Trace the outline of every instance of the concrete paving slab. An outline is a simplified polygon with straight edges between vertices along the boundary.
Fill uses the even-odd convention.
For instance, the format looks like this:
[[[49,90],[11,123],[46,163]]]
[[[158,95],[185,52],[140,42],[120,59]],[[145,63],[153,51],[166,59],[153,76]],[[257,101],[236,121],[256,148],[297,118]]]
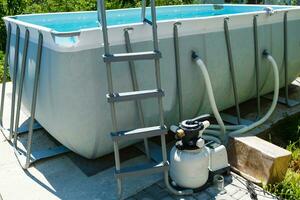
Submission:
[[[112,159],[104,167],[100,164],[107,161],[96,160],[88,162],[72,153],[67,154],[36,163],[26,171],[21,168],[16,158],[12,147],[0,133],[0,200],[9,200],[22,199],[26,200],[45,199],[109,199],[116,199],[115,193],[116,189],[116,182],[114,178],[114,169],[111,165]],[[251,199],[245,185],[246,180],[235,174],[230,175],[232,176],[225,177],[225,188],[227,192],[224,196],[213,193],[209,189],[204,193],[198,193],[191,196],[183,197],[175,197],[169,194],[161,180],[162,176],[158,175],[154,175],[145,177],[137,177],[129,178],[124,181],[124,197],[128,197],[128,200],[145,199],[162,199],[166,200],[185,199],[216,199],[236,199],[232,196],[235,195],[240,191],[245,195],[239,195],[239,198],[247,200]],[[258,134],[268,129],[274,124],[288,116],[297,114],[300,110],[300,106],[289,108],[283,105],[278,105],[276,110],[269,121],[262,126],[251,131],[247,134],[254,135]],[[36,150],[58,144],[43,130],[34,133],[35,140],[34,147]],[[241,110],[244,118],[252,120],[256,118],[255,105],[254,100],[241,104]],[[264,193],[262,189],[256,186],[256,190],[258,195],[258,199],[276,199],[272,195]],[[5,127],[9,127],[10,109],[7,105],[4,111],[4,123]],[[142,161],[145,161],[145,157],[140,156],[123,163],[127,165]],[[262,112],[266,111],[271,103],[269,100],[262,100]],[[300,89],[296,88],[290,97],[300,99]],[[20,124],[27,120],[26,111],[22,110]],[[8,89],[7,92],[6,104],[9,103],[10,90]],[[26,141],[26,134],[21,138],[20,143],[25,144],[22,140]],[[89,164],[89,169],[83,167]],[[12,88],[9,83],[8,88]],[[96,170],[101,167],[101,170]],[[110,157],[108,160],[114,158]]]
[[[68,200],[81,199],[102,199],[111,200],[116,199],[116,182],[114,177],[113,156],[109,158],[85,161],[85,159],[73,153],[70,153],[45,160],[40,161],[34,164],[27,170],[23,170],[19,164],[15,155],[12,145],[6,139],[3,134],[0,134],[0,192],[2,200],[11,200],[20,199],[24,200],[47,199],[64,199]],[[137,193],[147,187],[161,179],[162,175],[150,175],[142,179],[139,177],[126,178],[124,181],[124,196],[125,198]],[[36,151],[53,147],[60,145],[44,130],[42,129],[34,132],[33,137],[33,150]],[[5,127],[9,127],[10,111],[11,84],[7,83],[4,116],[4,123]],[[139,156],[122,163],[123,166],[133,165],[137,163],[148,162],[144,156]],[[27,143],[27,133],[19,137],[18,145],[21,151],[25,151],[25,147]],[[28,118],[27,112],[21,111],[20,125]],[[134,156],[141,155],[140,153],[130,153]],[[88,163],[88,169],[84,165]],[[100,165],[103,163],[104,167]]]

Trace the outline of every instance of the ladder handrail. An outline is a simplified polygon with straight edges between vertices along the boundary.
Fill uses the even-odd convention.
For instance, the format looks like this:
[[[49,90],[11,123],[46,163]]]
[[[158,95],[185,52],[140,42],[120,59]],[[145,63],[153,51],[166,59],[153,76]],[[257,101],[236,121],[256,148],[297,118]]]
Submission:
[[[105,53],[107,55],[109,55],[110,51],[109,50],[109,44],[108,39],[107,26],[106,13],[105,4],[104,0],[96,0],[98,1],[97,6],[98,12],[98,20],[101,26],[103,36],[103,40]]]
[[[103,34],[103,42],[104,46],[105,54],[108,55],[110,54],[109,47],[108,35],[107,20],[106,15],[105,0],[97,0],[97,7],[98,13],[97,11],[98,19],[99,23],[100,23]],[[157,51],[159,50],[158,45],[157,26],[156,13],[155,0],[150,0],[151,14],[153,30],[153,40],[154,50]],[[146,18],[146,0],[142,0],[141,19],[142,22],[145,22]]]
[[[141,16],[141,20],[143,23],[146,17],[146,0],[142,0]]]

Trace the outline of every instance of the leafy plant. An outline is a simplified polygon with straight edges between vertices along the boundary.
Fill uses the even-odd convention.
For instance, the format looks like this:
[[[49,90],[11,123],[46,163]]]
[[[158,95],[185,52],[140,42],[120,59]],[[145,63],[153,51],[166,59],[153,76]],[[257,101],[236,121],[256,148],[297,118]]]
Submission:
[[[273,128],[271,133],[272,137],[271,142],[272,142],[280,146],[284,147],[292,153],[291,160],[289,164],[289,168],[285,177],[283,181],[279,183],[275,184],[269,185],[264,186],[265,189],[282,199],[286,199],[291,200],[300,199],[300,132],[300,125],[299,116],[293,116],[295,117],[290,117],[283,121]]]
[[[4,67],[3,69],[4,63],[4,59],[5,55],[1,50],[0,53],[0,82],[2,82],[2,80],[4,72]],[[7,80],[11,79],[9,77],[9,73],[7,72],[6,76],[7,74]]]
[[[265,189],[279,197],[281,199],[293,200],[300,199],[300,174],[293,171],[294,170],[289,169],[286,174],[285,179],[281,182],[277,184],[270,185],[264,186],[264,190]]]

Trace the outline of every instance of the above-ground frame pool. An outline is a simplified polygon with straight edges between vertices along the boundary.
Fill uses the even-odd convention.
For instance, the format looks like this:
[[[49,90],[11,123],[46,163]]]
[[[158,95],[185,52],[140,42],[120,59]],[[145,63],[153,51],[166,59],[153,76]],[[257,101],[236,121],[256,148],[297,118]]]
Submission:
[[[272,6],[275,12],[271,15],[264,10],[267,6],[235,5],[190,5],[186,6],[175,6],[157,7],[159,47],[162,54],[161,65],[162,88],[166,92],[163,101],[166,125],[179,122],[179,107],[177,95],[177,85],[173,38],[173,24],[180,21],[179,31],[179,42],[181,73],[181,83],[183,98],[183,118],[190,118],[200,114],[211,112],[201,71],[191,59],[191,50],[195,50],[207,65],[218,108],[222,110],[234,105],[234,99],[224,32],[224,19],[229,17],[228,22],[239,100],[243,102],[256,96],[253,27],[253,18],[257,15],[258,31],[258,48],[260,53],[266,48],[275,59],[279,67],[280,77],[280,86],[284,86],[283,49],[283,24],[284,14],[288,11],[287,16],[288,78],[291,82],[300,71],[300,7]],[[95,158],[111,152],[113,147],[110,135],[112,128],[110,110],[106,97],[107,90],[106,69],[102,57],[103,51],[102,32],[98,25],[96,12],[67,13],[23,15],[4,18],[6,25],[12,24],[12,36],[10,46],[10,69],[12,70],[15,46],[16,24],[21,28],[20,51],[23,47],[26,27],[30,32],[30,39],[22,103],[26,108],[30,108],[36,58],[36,51],[39,31],[44,37],[40,78],[37,101],[36,119],[54,138],[73,151],[87,158]],[[124,41],[124,28],[132,27],[130,34],[133,51],[148,51],[153,49],[151,26],[140,22],[140,9],[124,9],[107,11],[109,41],[111,46],[111,52],[116,53],[126,52]],[[134,102],[116,104],[117,115],[120,129],[124,130],[139,127],[139,121],[136,106]],[[133,91],[128,63],[123,62],[112,64],[114,88],[117,92]],[[136,70],[140,89],[156,89],[153,61],[136,61]],[[273,91],[273,77],[269,63],[259,55],[260,69],[260,89],[263,94]],[[157,100],[142,100],[143,110],[147,126],[153,126],[158,124],[157,107]],[[22,50],[18,56],[22,57]]]

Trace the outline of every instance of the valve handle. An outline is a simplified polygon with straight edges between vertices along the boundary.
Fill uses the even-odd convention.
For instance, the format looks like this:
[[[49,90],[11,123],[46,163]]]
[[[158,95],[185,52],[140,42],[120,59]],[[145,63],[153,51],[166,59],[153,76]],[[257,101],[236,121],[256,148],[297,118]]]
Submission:
[[[170,127],[170,131],[176,134],[178,129],[181,129],[179,127],[175,125],[171,125]]]

